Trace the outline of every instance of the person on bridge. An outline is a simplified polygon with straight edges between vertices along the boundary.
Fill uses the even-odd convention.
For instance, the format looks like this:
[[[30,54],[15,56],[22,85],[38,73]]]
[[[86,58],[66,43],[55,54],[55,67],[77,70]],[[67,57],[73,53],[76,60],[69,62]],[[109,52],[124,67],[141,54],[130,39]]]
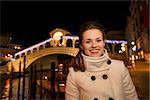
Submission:
[[[79,34],[79,38],[81,46],[80,45],[80,50],[76,57],[74,57],[72,61],[71,59],[71,64],[69,67],[69,72],[67,76],[65,91],[65,100],[138,100],[137,92],[136,91],[130,75],[128,71],[123,62],[118,60],[112,59],[108,56],[107,49],[106,51],[105,47],[104,36],[105,38],[104,28],[102,24],[101,24],[97,21],[89,21],[82,25]]]

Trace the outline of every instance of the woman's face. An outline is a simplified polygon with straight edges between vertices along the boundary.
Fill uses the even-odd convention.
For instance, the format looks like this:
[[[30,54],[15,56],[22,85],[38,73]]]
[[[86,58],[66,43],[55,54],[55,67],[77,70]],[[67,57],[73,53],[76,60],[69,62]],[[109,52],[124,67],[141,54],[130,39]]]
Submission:
[[[82,37],[82,43],[81,48],[83,51],[85,55],[93,57],[97,57],[101,56],[104,51],[104,48],[105,44],[103,38],[103,34],[100,30],[96,29],[88,29],[90,30],[85,30],[87,31],[83,32]]]

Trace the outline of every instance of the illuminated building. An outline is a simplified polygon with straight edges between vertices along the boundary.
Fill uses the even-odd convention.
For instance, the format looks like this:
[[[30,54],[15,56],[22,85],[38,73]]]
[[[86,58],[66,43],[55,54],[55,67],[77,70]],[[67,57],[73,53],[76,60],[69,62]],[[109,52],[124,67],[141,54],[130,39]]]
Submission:
[[[3,65],[12,59],[10,58],[13,58],[13,54],[19,51],[20,49],[21,51],[21,45],[15,44],[12,43],[12,38],[10,34],[1,34],[0,39],[0,65]]]
[[[127,36],[129,44],[129,48],[130,56],[131,57],[135,59],[144,59],[148,61],[150,61],[150,46],[149,48],[150,43],[149,26],[149,4],[148,0],[143,0],[139,1],[135,0],[131,0],[130,11],[130,16],[127,17],[127,21],[126,32],[125,32]],[[131,56],[134,55],[134,57]]]

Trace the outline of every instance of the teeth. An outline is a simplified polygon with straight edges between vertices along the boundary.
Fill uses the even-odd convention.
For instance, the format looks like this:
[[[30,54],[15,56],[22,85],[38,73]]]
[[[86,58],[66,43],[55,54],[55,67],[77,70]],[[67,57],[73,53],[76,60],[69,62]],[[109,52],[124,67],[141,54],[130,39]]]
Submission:
[[[98,50],[91,50],[91,52],[98,52]]]

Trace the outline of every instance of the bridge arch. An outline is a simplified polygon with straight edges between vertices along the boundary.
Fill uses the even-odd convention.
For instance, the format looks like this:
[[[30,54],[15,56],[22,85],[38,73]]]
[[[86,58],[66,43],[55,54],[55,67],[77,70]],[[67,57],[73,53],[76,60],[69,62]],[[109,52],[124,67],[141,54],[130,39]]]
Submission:
[[[54,47],[52,48],[48,48],[42,49],[34,53],[32,53],[28,55],[26,55],[26,60],[25,61],[26,65],[25,68],[29,68],[27,67],[29,66],[35,61],[38,59],[42,58],[42,57],[54,54],[63,54],[72,56],[76,56],[77,52],[78,54],[79,49],[77,48],[67,47],[63,48],[65,47]],[[23,68],[24,64],[23,66],[24,58],[25,57],[21,57],[21,58],[15,60],[15,61],[9,63],[13,63],[8,65],[10,65],[12,65],[8,67],[10,68],[9,69],[9,71],[11,71],[11,67],[10,69],[11,66],[13,66],[15,72],[18,72],[19,71],[20,61],[21,63],[21,71],[23,71]]]

